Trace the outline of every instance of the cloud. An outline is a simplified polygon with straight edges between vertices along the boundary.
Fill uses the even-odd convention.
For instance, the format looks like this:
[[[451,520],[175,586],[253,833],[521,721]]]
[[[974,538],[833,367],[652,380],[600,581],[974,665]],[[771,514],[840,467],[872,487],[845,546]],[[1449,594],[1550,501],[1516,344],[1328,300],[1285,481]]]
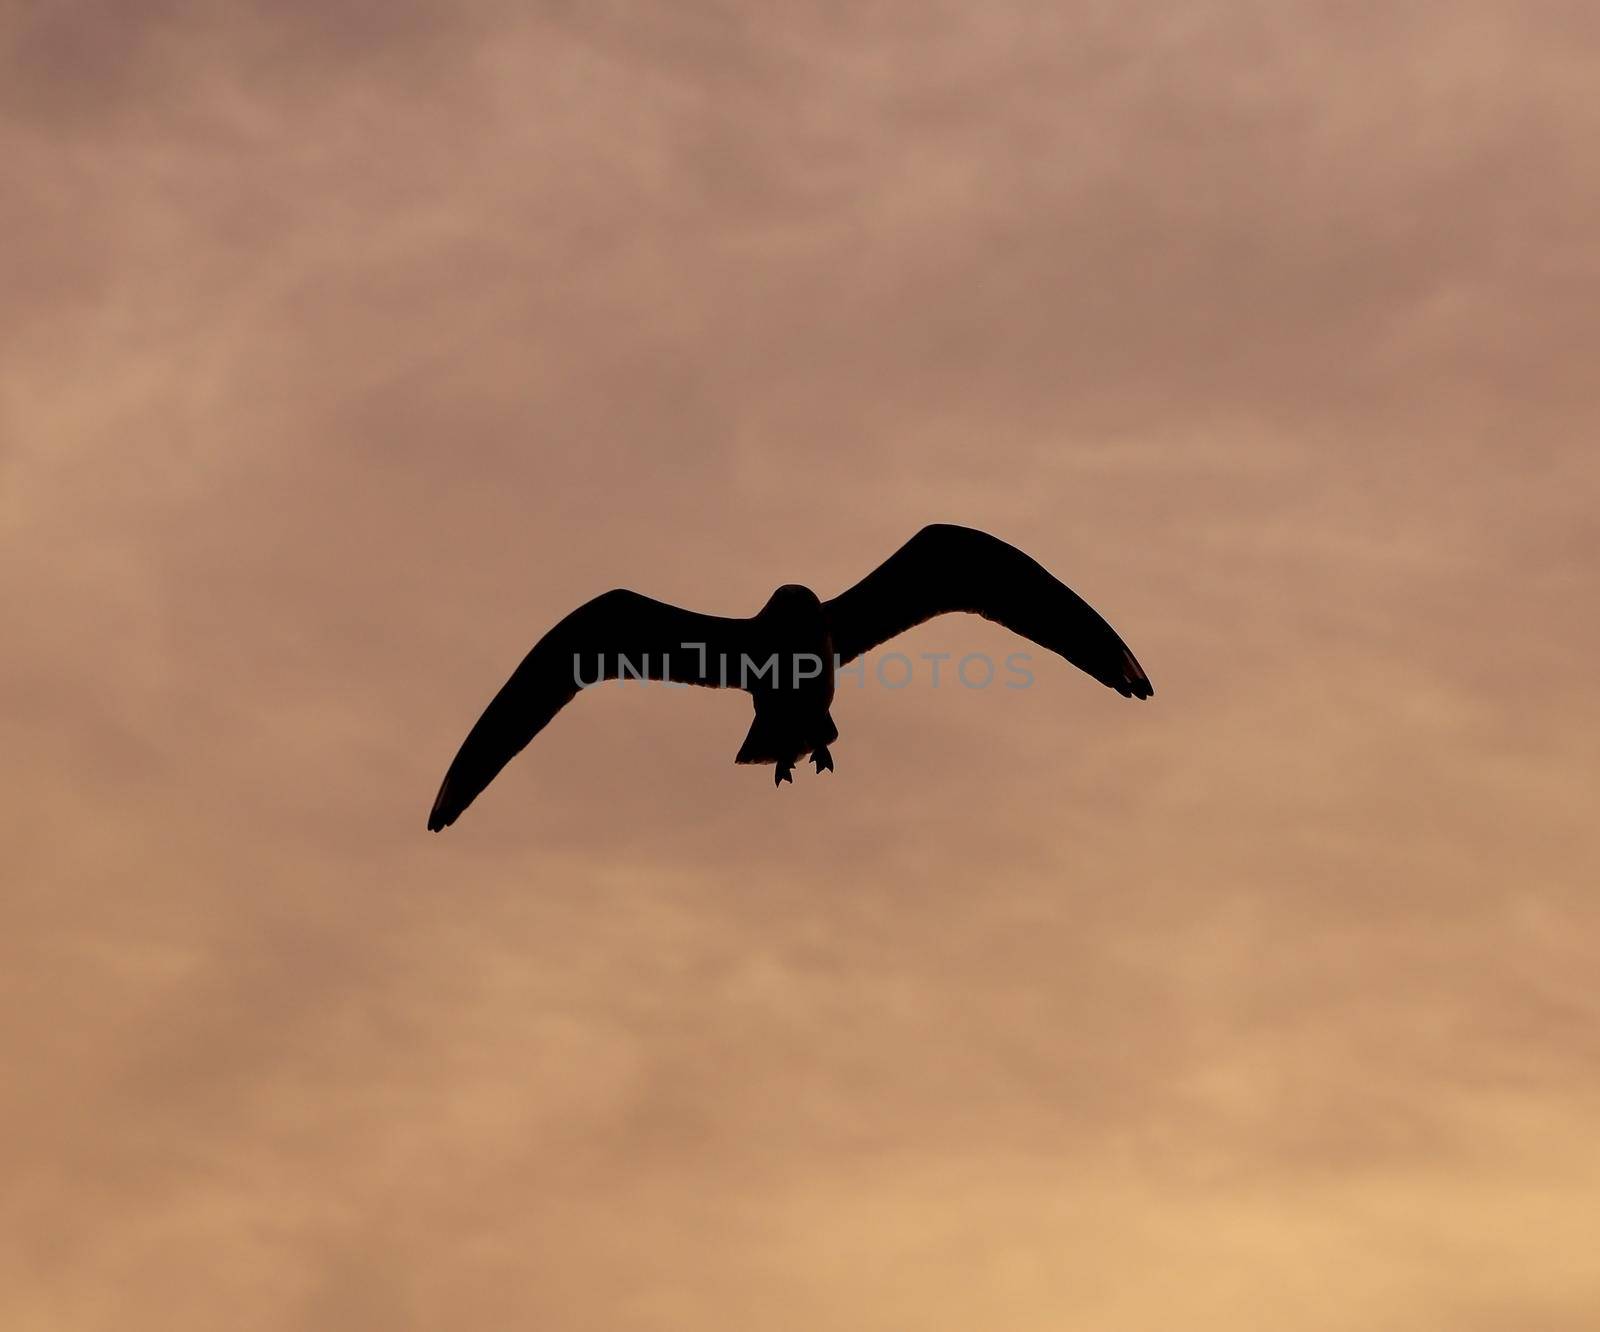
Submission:
[[[8,882],[0,1037],[19,1086],[4,1108],[7,1319],[56,1327],[803,1326],[1225,1327],[1576,1326],[1597,1295],[1580,1243],[1594,1190],[1592,717],[1589,494],[1591,18],[1578,8],[966,6],[340,5],[64,6],[21,18],[7,38],[0,454]],[[785,580],[833,594],[936,518],[994,528],[1077,586],[1134,644],[1161,693],[1136,711],[1057,662],[1028,691],[843,690],[836,774],[774,793],[728,762],[748,722],[743,698],[612,686],[578,700],[445,837],[421,831],[429,797],[467,725],[536,636],[580,600],[619,584],[715,612],[748,614]],[[906,652],[1013,649],[997,627],[949,619],[906,637]]]

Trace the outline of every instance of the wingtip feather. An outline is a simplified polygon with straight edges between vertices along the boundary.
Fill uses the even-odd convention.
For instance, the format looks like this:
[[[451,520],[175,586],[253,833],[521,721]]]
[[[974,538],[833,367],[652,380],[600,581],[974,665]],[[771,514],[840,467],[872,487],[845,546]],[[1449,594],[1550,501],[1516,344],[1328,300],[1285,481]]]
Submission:
[[[460,811],[447,812],[446,805],[447,784],[439,793],[430,811],[427,823],[428,830],[436,833],[454,822]]]
[[[1124,648],[1124,675],[1123,680],[1113,685],[1123,696],[1143,700],[1152,697],[1154,693],[1153,684],[1130,651]]]

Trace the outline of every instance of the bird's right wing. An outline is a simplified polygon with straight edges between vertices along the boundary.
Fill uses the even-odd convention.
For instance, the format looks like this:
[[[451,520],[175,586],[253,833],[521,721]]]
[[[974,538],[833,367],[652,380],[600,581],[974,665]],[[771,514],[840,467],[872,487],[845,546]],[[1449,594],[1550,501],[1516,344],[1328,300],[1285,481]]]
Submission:
[[[475,723],[447,772],[430,813],[427,827],[434,832],[452,823],[501,770],[582,688],[603,680],[634,677],[703,686],[728,685],[727,661],[737,662],[747,643],[746,620],[699,614],[619,588],[591,600],[564,618],[535,645]]]
[[[1025,553],[981,530],[937,523],[923,529],[868,576],[824,605],[837,659],[842,663],[937,615],[958,611],[971,612],[1002,625],[1055,652],[1125,697],[1149,698],[1154,689],[1135,657],[1109,624],[1086,602]]]

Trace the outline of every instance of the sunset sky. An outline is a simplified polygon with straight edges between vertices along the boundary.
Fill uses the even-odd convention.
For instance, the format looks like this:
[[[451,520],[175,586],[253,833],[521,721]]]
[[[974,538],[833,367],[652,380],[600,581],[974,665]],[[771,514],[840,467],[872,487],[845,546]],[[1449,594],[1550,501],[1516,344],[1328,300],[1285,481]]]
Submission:
[[[0,466],[0,804],[0,1324],[9,1332],[1067,1332],[1586,1332],[1600,1325],[1600,708],[1595,687],[1600,409],[1600,15],[1575,0],[1385,4],[1087,0],[455,3],[431,0],[17,0],[0,9]],[[834,596],[930,520],[981,526],[1022,547],[1080,592],[1130,641],[1158,691],[1135,705],[1040,651],[1031,689],[842,687],[835,772],[774,791],[768,770],[732,766],[751,713],[743,694],[610,685],[578,698],[446,833],[423,830],[438,781],[471,722],[536,637],[579,602],[617,585],[717,614],[748,615],[785,581]],[[1026,648],[996,625],[951,616],[895,643],[908,654]]]

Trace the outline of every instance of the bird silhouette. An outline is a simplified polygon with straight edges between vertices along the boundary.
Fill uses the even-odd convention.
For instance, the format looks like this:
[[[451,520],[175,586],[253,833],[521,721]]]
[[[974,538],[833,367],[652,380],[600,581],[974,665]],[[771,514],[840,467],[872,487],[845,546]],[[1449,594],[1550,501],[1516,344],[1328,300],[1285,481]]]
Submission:
[[[583,688],[603,680],[637,678],[700,686],[743,688],[752,695],[756,716],[734,762],[775,765],[774,784],[791,781],[793,766],[809,754],[820,772],[834,768],[829,747],[839,736],[830,714],[835,671],[873,648],[934,616],[955,611],[976,613],[1056,653],[1126,698],[1150,698],[1154,687],[1126,644],[1094,609],[1024,552],[982,531],[954,525],[928,525],[861,581],[828,602],[800,585],[781,585],[753,618],[728,618],[692,612],[622,588],[606,592],[574,610],[539,640],[473,726],[446,773],[427,821],[430,831],[450,826],[510,760]]]

